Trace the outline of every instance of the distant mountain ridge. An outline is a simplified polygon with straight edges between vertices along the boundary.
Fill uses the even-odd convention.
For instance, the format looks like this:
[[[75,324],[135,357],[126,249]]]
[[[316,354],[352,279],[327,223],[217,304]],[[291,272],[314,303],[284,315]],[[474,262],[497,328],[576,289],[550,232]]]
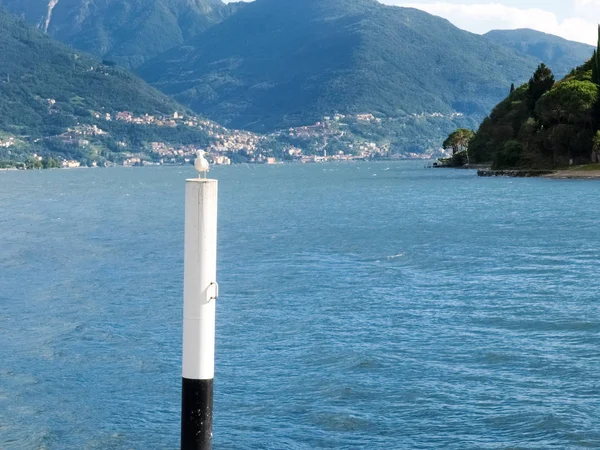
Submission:
[[[220,22],[238,8],[237,4],[226,5],[220,0],[26,0],[0,0],[0,4],[33,25],[57,39],[102,58],[114,61],[126,67],[136,67],[146,60],[159,54]]]
[[[371,113],[394,117],[417,113],[462,113],[476,121],[481,120],[495,103],[504,96],[511,83],[520,83],[530,76],[538,62],[531,57],[459,29],[447,21],[415,9],[386,6],[371,0],[257,0],[235,14],[179,47],[170,50],[140,67],[138,74],[158,88],[199,112],[230,126],[261,131],[313,122],[330,113]]]
[[[591,57],[594,47],[586,44],[570,41],[560,37],[545,33],[529,29],[518,29],[514,30],[494,30],[483,35],[495,43],[510,47],[520,52],[534,57],[543,62],[553,70],[557,77],[561,78],[568,74],[573,68],[580,65]]]

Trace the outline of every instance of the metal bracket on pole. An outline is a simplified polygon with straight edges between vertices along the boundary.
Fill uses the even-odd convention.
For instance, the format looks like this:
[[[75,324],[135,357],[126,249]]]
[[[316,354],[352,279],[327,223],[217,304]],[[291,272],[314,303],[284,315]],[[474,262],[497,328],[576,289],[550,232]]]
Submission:
[[[209,304],[212,300],[217,300],[219,296],[219,286],[217,282],[212,282],[209,284],[209,288],[212,286],[214,286],[215,290],[214,291],[214,295],[209,297],[208,302],[209,300]]]

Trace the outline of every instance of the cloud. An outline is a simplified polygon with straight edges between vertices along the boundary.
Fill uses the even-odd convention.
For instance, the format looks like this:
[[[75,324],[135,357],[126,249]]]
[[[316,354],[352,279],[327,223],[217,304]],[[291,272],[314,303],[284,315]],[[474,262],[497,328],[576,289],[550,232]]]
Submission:
[[[484,33],[493,29],[504,29],[529,28],[563,37],[567,39],[591,44],[595,44],[597,40],[597,24],[582,17],[594,17],[593,10],[600,12],[600,0],[575,0],[574,4],[577,16],[560,19],[555,13],[539,8],[519,8],[496,3],[462,4],[458,3],[442,2],[423,3],[419,2],[409,2],[401,0],[380,0],[384,3],[392,5],[417,8],[438,16],[444,17],[460,28],[477,33]]]
[[[578,7],[585,7],[590,5],[595,6],[600,6],[600,0],[575,0],[575,6]]]

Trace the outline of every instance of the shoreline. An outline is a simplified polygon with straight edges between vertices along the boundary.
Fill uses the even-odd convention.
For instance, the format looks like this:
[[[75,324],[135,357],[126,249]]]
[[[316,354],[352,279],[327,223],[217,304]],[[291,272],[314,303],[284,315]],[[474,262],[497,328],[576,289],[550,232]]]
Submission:
[[[576,180],[600,180],[600,170],[583,170],[574,168],[576,169],[556,170],[492,170],[490,169],[478,170],[477,176],[482,177],[501,177],[524,178],[541,178],[561,180],[565,180],[569,179]]]
[[[269,166],[292,165],[314,165],[338,163],[385,162],[414,162],[431,161],[425,158],[421,159],[414,158],[398,159],[386,158],[388,159],[373,159],[355,158],[357,159],[337,160],[335,159],[311,162],[293,161],[278,161],[273,164],[248,162],[243,163],[221,164],[211,164],[211,167],[223,167],[247,165],[254,166]],[[11,172],[15,171],[22,172],[56,170],[75,170],[100,169],[158,167],[183,167],[194,166],[185,162],[184,164],[156,164],[126,165],[116,164],[108,166],[100,166],[90,167],[86,166],[74,167],[57,167],[45,169],[41,168],[33,169],[9,167],[10,168],[0,168],[0,172]]]
[[[557,170],[550,174],[544,175],[543,178],[554,179],[590,179],[594,180],[595,179],[600,180],[600,170],[578,170],[575,169],[571,170]]]

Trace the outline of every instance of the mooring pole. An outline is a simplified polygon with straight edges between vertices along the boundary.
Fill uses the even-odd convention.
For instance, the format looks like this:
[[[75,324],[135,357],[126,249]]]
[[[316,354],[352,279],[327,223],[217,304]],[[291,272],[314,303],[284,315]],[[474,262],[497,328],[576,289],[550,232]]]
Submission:
[[[191,179],[186,181],[185,204],[184,292],[183,346],[182,389],[181,450],[212,450],[213,391],[215,340],[215,306],[218,295],[218,285],[216,280],[217,225],[218,181],[209,179]]]

